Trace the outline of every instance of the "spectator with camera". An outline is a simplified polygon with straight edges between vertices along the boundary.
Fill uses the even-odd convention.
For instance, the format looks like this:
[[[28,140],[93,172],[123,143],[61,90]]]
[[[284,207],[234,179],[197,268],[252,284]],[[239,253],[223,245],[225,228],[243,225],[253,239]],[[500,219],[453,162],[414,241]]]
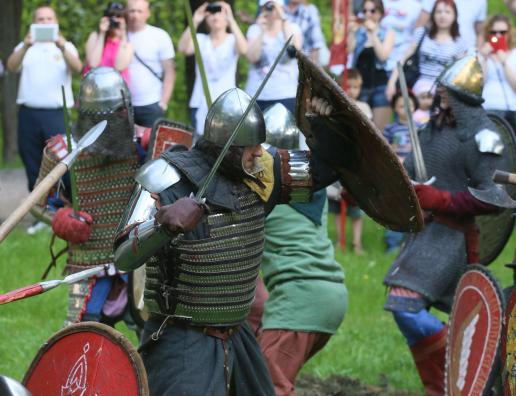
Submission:
[[[429,89],[435,90],[435,81],[448,64],[464,55],[468,47],[467,43],[461,38],[459,30],[457,6],[453,0],[437,0],[431,12],[431,22],[428,30],[422,27],[416,30],[412,44],[405,55],[401,62],[404,63],[415,54],[417,54],[419,65],[419,76],[412,88],[415,93],[418,94]],[[398,72],[396,68],[391,75],[387,87],[386,95],[391,100],[396,91],[396,87],[398,76]]]
[[[149,0],[127,0],[127,10],[128,40],[132,43],[134,50],[134,55],[129,67],[130,82],[129,87],[134,108],[134,120],[136,124],[147,127],[152,127],[155,120],[163,116],[167,108],[172,95],[176,76],[174,64],[175,51],[169,34],[160,28],[147,24],[147,20],[150,16]]]
[[[196,10],[193,16],[193,22],[196,29],[205,20],[208,34],[197,33],[197,39],[205,70],[212,102],[225,91],[236,86],[236,80],[237,64],[239,55],[246,55],[248,47],[246,39],[235,20],[230,5],[223,1],[209,3],[204,3]],[[191,122],[196,131],[196,139],[203,134],[204,123],[208,110],[207,104],[203,90],[199,67],[196,65],[196,74],[194,86],[189,105]],[[187,55],[192,55],[194,51],[194,46],[189,26],[187,27],[180,39],[177,49]]]
[[[31,28],[22,42],[15,47],[7,62],[7,67],[10,72],[21,72],[17,100],[19,106],[18,117],[18,149],[26,171],[28,182],[29,191],[32,191],[39,173],[43,149],[47,140],[56,134],[65,134],[65,128],[63,110],[63,100],[61,87],[64,86],[67,105],[72,108],[74,102],[72,90],[72,72],[80,73],[82,65],[77,49],[71,42],[67,41],[59,30],[57,15],[51,7],[45,5],[35,9]]]
[[[513,129],[516,129],[516,50],[514,50],[512,42],[512,25],[508,17],[502,14],[496,14],[489,19],[486,24],[484,34],[484,43],[480,49],[481,56],[481,63],[484,70],[484,84],[483,97],[485,101],[482,105],[485,109],[495,113],[504,118],[510,123]]]
[[[248,28],[247,37],[249,45],[247,57],[250,62],[246,90],[249,95],[254,95],[285,43],[292,34],[293,37],[291,43],[297,50],[301,49],[302,43],[301,29],[295,24],[290,23],[287,19],[284,9],[284,0],[259,0],[259,15],[255,23]],[[285,53],[261,93],[257,102],[262,110],[276,103],[281,103],[294,114],[298,79],[298,69],[296,59]]]
[[[362,7],[363,19],[351,18],[349,25],[348,47],[353,56],[351,66],[359,70],[363,80],[362,89],[359,100],[368,103],[373,112],[373,121],[381,131],[391,119],[391,112],[385,92],[389,74],[393,66],[387,62],[395,42],[395,34],[393,30],[385,28],[381,23],[385,13],[382,0],[365,0]]]
[[[102,66],[111,67],[120,72],[126,83],[129,83],[129,73],[128,68],[133,56],[133,47],[127,38],[125,6],[120,3],[116,2],[110,2],[104,11],[103,16],[100,21],[98,31],[90,32],[86,45],[86,64],[85,73],[92,68]]]

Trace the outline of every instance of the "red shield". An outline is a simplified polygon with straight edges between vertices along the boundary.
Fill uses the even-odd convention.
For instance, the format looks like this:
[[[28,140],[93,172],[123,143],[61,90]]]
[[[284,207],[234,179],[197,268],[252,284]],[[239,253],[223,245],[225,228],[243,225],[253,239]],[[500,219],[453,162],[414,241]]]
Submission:
[[[513,288],[506,306],[505,318],[502,336],[501,354],[502,362],[502,371],[504,391],[504,395],[509,396],[516,395],[516,288]]]
[[[491,380],[493,372],[493,366],[496,362],[499,343],[501,339],[503,307],[503,297],[499,286],[486,269],[478,265],[471,265],[461,278],[458,284],[451,313],[446,355],[446,394],[455,396],[459,395],[478,396],[483,395]]]
[[[160,119],[155,122],[151,133],[147,159],[154,159],[159,157],[161,153],[173,146],[179,144],[186,146],[187,148],[191,148],[193,136],[190,128],[183,124],[176,122]]]
[[[33,396],[61,395],[72,396],[101,395],[139,396],[148,396],[148,390],[146,373],[141,359],[136,350],[129,341],[117,331],[103,324],[91,322],[85,322],[68,326],[51,337],[49,341],[44,344],[33,361],[24,379],[23,383]]]

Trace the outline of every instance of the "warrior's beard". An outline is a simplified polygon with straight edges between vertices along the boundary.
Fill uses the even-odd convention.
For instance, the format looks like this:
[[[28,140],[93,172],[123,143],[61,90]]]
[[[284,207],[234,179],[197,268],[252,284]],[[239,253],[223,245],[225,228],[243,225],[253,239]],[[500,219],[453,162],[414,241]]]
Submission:
[[[228,179],[234,182],[241,182],[245,177],[250,177],[244,170],[242,166],[243,148],[239,147],[231,146],[225,156],[220,165],[219,172]],[[196,144],[197,148],[207,155],[209,161],[214,163],[218,157],[223,147],[210,142],[203,138],[201,138]]]

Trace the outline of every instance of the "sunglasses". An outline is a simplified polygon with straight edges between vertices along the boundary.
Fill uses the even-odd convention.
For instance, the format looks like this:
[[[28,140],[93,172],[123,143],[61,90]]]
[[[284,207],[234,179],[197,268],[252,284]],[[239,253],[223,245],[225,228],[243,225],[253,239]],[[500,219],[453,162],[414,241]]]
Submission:
[[[377,12],[376,8],[371,8],[369,9],[365,8],[361,11],[365,14],[369,13],[374,14]]]
[[[508,32],[508,30],[491,30],[488,32],[492,35],[506,35]]]

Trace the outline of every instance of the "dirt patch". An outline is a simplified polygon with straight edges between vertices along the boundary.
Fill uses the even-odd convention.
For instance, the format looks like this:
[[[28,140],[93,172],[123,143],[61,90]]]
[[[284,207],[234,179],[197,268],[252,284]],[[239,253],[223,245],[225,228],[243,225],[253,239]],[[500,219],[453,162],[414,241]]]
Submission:
[[[17,207],[28,194],[27,181],[24,169],[20,168],[21,169],[0,170],[0,222],[6,219],[9,214]],[[25,225],[34,220],[30,216],[26,216],[23,222]]]
[[[296,382],[296,392],[298,396],[387,396],[417,396],[417,394],[411,392],[391,389],[387,386],[383,387],[367,385],[362,383],[358,380],[348,377],[335,375],[325,379],[318,378],[310,375],[306,375],[299,378]]]

